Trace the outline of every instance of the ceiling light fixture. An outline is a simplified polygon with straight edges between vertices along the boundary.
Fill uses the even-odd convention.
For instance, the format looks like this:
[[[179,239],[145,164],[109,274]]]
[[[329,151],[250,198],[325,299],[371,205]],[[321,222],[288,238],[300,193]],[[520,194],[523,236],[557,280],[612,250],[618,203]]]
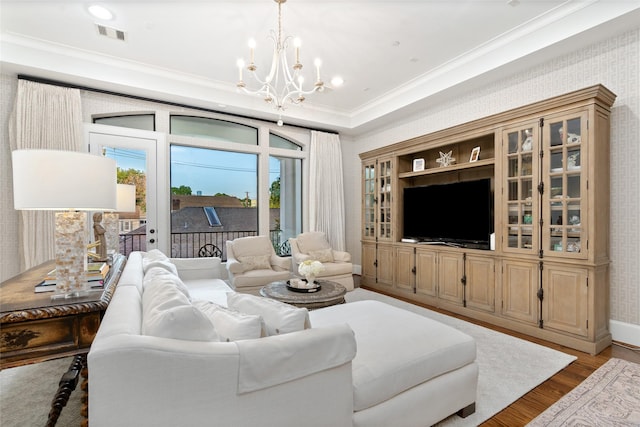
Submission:
[[[109,20],[113,19],[113,15],[111,11],[104,7],[99,5],[92,5],[88,7],[88,12],[89,10],[90,14],[96,18],[103,20]]]
[[[289,101],[295,104],[300,104],[305,100],[305,96],[324,89],[324,84],[320,77],[320,71],[321,61],[317,58],[314,63],[316,70],[316,80],[313,86],[306,91],[303,86],[304,79],[301,73],[303,66],[300,61],[300,42],[297,38],[293,40],[295,49],[294,55],[295,63],[290,69],[287,60],[287,50],[291,37],[289,36],[283,38],[282,25],[282,5],[287,0],[274,0],[278,5],[278,26],[277,31],[271,30],[270,38],[273,42],[273,55],[271,67],[269,73],[263,80],[257,74],[257,67],[254,62],[255,40],[249,40],[250,56],[249,63],[246,67],[251,73],[260,86],[256,89],[248,89],[246,84],[243,80],[243,70],[245,63],[243,59],[239,59],[237,63],[239,71],[239,79],[237,83],[238,88],[249,94],[261,96],[268,103],[272,104],[279,114],[278,126],[282,125],[281,115],[285,108],[285,103]]]

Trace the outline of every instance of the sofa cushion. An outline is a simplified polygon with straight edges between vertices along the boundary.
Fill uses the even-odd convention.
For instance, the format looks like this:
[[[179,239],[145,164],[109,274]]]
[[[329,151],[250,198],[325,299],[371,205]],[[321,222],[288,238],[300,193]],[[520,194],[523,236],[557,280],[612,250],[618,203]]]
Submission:
[[[260,270],[271,270],[272,268],[270,262],[270,255],[253,255],[249,256],[238,256],[237,259],[242,264],[242,268],[243,272],[245,271]]]
[[[148,284],[158,282],[164,282],[175,287],[186,296],[189,300],[191,299],[189,291],[185,284],[179,277],[163,267],[155,265],[154,264],[144,275],[142,283],[143,292]]]
[[[310,328],[309,314],[307,308],[298,308],[288,304],[271,299],[260,297],[255,295],[238,293],[229,293],[227,296],[228,307],[241,312],[260,316],[265,320],[267,335],[279,335]]]
[[[260,338],[267,335],[263,319],[259,316],[239,312],[208,301],[199,300],[201,301],[194,301],[193,305],[201,310],[209,319],[212,323],[219,341],[227,342],[240,340]]]
[[[179,277],[184,281],[190,280],[211,279],[220,277],[221,267],[221,262],[220,258],[214,257],[206,257],[202,258],[173,258],[169,260],[177,267]]]
[[[375,406],[419,384],[472,363],[476,356],[476,346],[473,338],[451,327],[420,315],[376,301],[361,301],[314,310],[309,314],[315,328],[347,322],[353,330],[357,339],[358,351],[353,361],[354,410],[358,411]]]
[[[185,280],[183,281],[187,287],[192,301],[200,300],[204,300],[216,303],[217,305],[227,306],[227,293],[232,292],[232,288],[223,280],[219,279],[197,279],[195,280]]]
[[[217,337],[212,322],[197,307],[193,306],[185,293],[180,289],[179,278],[170,274],[157,274],[144,285],[142,299],[143,312],[142,331],[144,335],[185,340],[204,341],[216,341]]]

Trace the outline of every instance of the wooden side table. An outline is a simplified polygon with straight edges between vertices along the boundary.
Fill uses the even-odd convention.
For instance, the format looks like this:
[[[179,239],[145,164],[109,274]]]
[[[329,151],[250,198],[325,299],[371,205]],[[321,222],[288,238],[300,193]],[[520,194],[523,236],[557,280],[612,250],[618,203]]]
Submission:
[[[112,266],[101,290],[93,291],[86,296],[51,300],[51,292],[35,293],[34,288],[55,266],[53,261],[46,262],[0,284],[0,369],[14,367],[69,356],[76,356],[68,372],[63,375],[57,395],[53,400],[48,425],[54,426],[60,413],[78,382],[78,375],[86,366],[86,355],[100,325],[101,320],[114,292],[126,261],[125,256],[119,255],[114,258]]]

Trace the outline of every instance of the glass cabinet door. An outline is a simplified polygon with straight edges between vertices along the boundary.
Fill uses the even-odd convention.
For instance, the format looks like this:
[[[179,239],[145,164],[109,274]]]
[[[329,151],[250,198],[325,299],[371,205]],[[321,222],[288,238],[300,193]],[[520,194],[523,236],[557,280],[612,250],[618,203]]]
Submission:
[[[391,212],[392,208],[391,200],[392,188],[392,164],[391,160],[380,160],[378,164],[379,168],[378,185],[379,194],[378,199],[378,224],[379,230],[378,239],[389,240],[392,238]]]
[[[376,208],[376,166],[375,163],[365,164],[363,168],[363,239],[375,239],[376,224],[375,220]]]
[[[503,141],[506,145],[506,158],[505,172],[506,184],[504,192],[506,212],[504,213],[506,230],[502,230],[506,240],[503,244],[503,249],[507,251],[530,252],[536,251],[538,247],[538,207],[538,192],[537,188],[538,178],[538,154],[539,128],[537,123],[504,131]]]
[[[545,126],[544,145],[544,179],[545,195],[543,205],[543,234],[545,254],[578,257],[584,257],[585,227],[586,203],[585,199],[586,193],[586,166],[582,160],[582,150],[586,145],[587,130],[586,126],[587,122],[586,114],[575,116],[566,116],[557,119],[553,118],[548,120]]]
[[[369,163],[364,163],[363,170],[363,239],[372,239],[391,240],[392,236],[392,226],[391,222],[392,212],[392,161],[390,160],[373,160]]]

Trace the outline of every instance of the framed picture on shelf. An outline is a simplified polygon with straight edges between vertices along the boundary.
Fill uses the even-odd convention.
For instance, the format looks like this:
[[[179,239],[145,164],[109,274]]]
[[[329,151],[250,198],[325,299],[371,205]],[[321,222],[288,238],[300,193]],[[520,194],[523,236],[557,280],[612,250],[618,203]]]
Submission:
[[[469,162],[474,162],[478,161],[480,153],[480,148],[479,146],[472,149],[470,157]]]
[[[423,171],[425,168],[425,163],[423,158],[413,159],[413,170],[414,172],[419,171]]]

